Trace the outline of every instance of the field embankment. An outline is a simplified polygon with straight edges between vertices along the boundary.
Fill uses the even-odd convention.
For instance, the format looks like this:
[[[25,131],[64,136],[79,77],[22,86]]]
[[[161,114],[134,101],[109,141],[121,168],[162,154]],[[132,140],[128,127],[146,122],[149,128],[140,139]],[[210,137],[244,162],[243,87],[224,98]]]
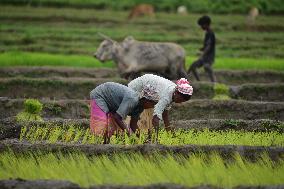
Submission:
[[[120,78],[97,78],[93,79],[87,78],[21,78],[15,78],[0,78],[0,96],[4,97],[15,98],[36,98],[43,99],[41,98],[58,99],[89,99],[89,95],[92,90],[97,86],[102,83],[111,81],[127,85],[128,81]],[[235,99],[239,99],[255,101],[283,101],[284,83],[270,83],[260,84],[248,83],[229,87],[230,92],[230,96]],[[209,99],[213,98],[214,94],[214,84],[207,82],[193,82],[192,84],[194,91],[193,99]]]
[[[39,189],[37,188],[46,189],[51,189],[49,188],[56,189],[109,189],[218,189],[216,188],[221,189],[221,187],[212,186],[208,185],[204,186],[205,185],[190,187],[188,187],[176,184],[155,184],[143,186],[134,186],[120,185],[116,186],[110,185],[100,185],[102,186],[93,185],[89,187],[80,187],[80,186],[69,181],[55,180],[40,180],[42,179],[36,180],[15,179],[11,179],[9,180],[0,180],[0,186],[1,188],[10,189],[20,188],[27,189],[24,187],[29,186],[29,189]],[[280,189],[284,186],[280,185],[276,186],[270,186],[266,185],[268,186],[247,186],[251,189],[269,189],[271,188],[276,189]],[[232,189],[244,189],[245,186],[237,186]]]
[[[64,67],[55,67],[45,66],[41,67],[31,66],[33,67],[25,66],[19,67],[4,67],[0,69],[0,78],[26,77],[27,78],[51,78],[55,77],[72,78],[76,77],[81,78],[115,78],[119,77],[118,70],[110,68],[86,68]],[[218,82],[230,85],[238,85],[248,83],[284,83],[284,72],[282,71],[252,70],[215,70],[216,79]],[[202,81],[209,81],[208,75],[201,71],[200,76]],[[194,75],[190,75],[189,80],[191,81],[195,81]]]
[[[175,105],[170,111],[170,118],[173,120],[196,119],[268,119],[273,119],[283,121],[284,119],[284,106],[283,102],[256,102],[237,100],[220,101],[210,100],[201,100],[193,100],[179,105]],[[43,104],[43,110],[42,114],[43,118],[51,118],[80,119],[85,118],[89,119],[89,100],[40,100]],[[1,118],[13,117],[23,110],[24,99],[15,99],[1,98],[0,101],[1,107],[0,105]]]
[[[231,158],[237,153],[241,155],[246,158],[250,158],[251,160],[255,160],[260,157],[266,152],[270,157],[272,159],[276,160],[284,158],[284,151],[283,147],[273,147],[251,146],[218,145],[186,145],[174,146],[155,144],[131,145],[109,145],[79,144],[61,143],[57,143],[51,144],[43,142],[30,143],[25,141],[23,142],[14,139],[12,140],[4,140],[0,141],[0,152],[2,153],[11,150],[15,153],[21,154],[31,152],[39,152],[41,151],[46,153],[51,152],[59,152],[67,154],[74,152],[81,152],[89,156],[107,155],[124,154],[129,154],[138,153],[146,155],[155,154],[178,154],[186,156],[193,154],[204,153],[209,155],[215,152],[219,154],[225,158]]]

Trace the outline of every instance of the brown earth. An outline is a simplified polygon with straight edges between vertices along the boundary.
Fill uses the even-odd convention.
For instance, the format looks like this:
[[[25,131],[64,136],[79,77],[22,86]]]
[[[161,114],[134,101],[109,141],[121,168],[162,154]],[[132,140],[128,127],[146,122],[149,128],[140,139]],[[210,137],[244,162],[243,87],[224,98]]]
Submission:
[[[0,78],[15,77],[43,78],[44,77],[71,77],[94,78],[112,78],[119,77],[118,71],[116,69],[106,68],[79,68],[57,67],[9,67],[5,68],[0,68]],[[250,70],[244,71],[222,70],[215,70],[216,78],[218,82],[223,83],[230,85],[237,85],[249,83],[284,83],[284,72],[279,71],[262,71]],[[200,76],[202,81],[209,81],[207,74],[201,71]],[[195,81],[195,79],[192,75],[189,80]]]
[[[187,119],[185,120],[194,119],[250,119],[248,120],[257,119],[267,119],[284,120],[284,102],[257,102],[238,100],[219,101],[209,100],[192,100],[182,104],[175,104],[170,111],[170,115],[173,120],[180,120]]]
[[[126,80],[117,78],[99,78],[93,79],[87,78],[47,78],[39,79],[17,78],[2,78],[0,81],[0,96],[4,97],[17,98],[38,98],[43,99],[41,98],[56,99],[89,99],[90,93],[95,87],[103,83],[112,81],[117,83],[126,84],[127,82]]]
[[[172,121],[172,127],[175,129],[184,129],[189,130],[187,129],[202,130],[206,129],[213,130],[239,130],[259,132],[277,131],[284,134],[284,122],[273,120],[233,120],[213,119],[211,120],[184,120]],[[70,126],[77,128],[84,129],[89,129],[89,119],[59,119],[49,120],[41,122],[17,123],[15,119],[8,118],[6,119],[0,119],[0,140],[11,138],[20,138],[20,131],[23,126],[32,127],[32,126],[41,127],[58,127],[69,130]]]
[[[12,179],[8,180],[0,180],[0,188],[3,189],[39,189],[37,188],[44,189],[221,189],[220,187],[216,187],[208,185],[199,186],[191,187],[187,187],[179,185],[173,184],[156,184],[144,186],[137,186],[109,185],[91,186],[87,188],[80,187],[80,186],[69,181],[57,180],[33,180],[15,179]],[[284,186],[280,185],[276,186],[239,186],[232,188],[235,189],[283,189],[284,187]]]
[[[220,145],[189,145],[169,146],[157,144],[129,145],[118,145],[104,144],[100,145],[92,144],[82,144],[60,143],[50,144],[43,142],[39,142],[31,143],[24,141],[20,141],[16,139],[9,139],[0,141],[0,153],[11,150],[15,153],[20,153],[47,152],[58,152],[65,153],[80,152],[85,154],[88,156],[104,155],[125,154],[140,153],[144,155],[148,155],[157,153],[164,154],[177,154],[185,156],[189,156],[191,154],[196,154],[200,153],[208,155],[214,153],[218,153],[222,158],[227,159],[233,159],[236,153],[249,160],[254,161],[261,157],[266,152],[273,161],[277,161],[284,158],[284,147],[273,147],[251,146]]]
[[[44,98],[51,99],[89,99],[89,95],[90,91],[100,84],[106,82],[111,81],[123,84],[127,84],[127,80],[116,78],[97,78],[93,79],[87,78],[0,78],[0,97],[19,98],[38,98],[40,99]],[[284,101],[283,97],[284,91],[284,83],[270,83],[268,84],[246,84],[234,86],[230,86],[230,94],[232,98],[255,101]],[[214,95],[213,83],[207,82],[195,82],[191,84],[193,85],[194,91],[192,98],[195,99],[211,99]]]
[[[271,71],[267,71],[249,70],[245,71],[221,70],[214,70],[217,82],[222,83],[229,85],[238,85],[250,83],[283,83],[284,81],[284,72]],[[200,76],[201,81],[210,81],[208,76],[206,73],[202,72],[201,71]],[[193,76],[189,78],[193,81],[195,81],[195,79]]]
[[[231,97],[237,99],[241,99],[255,101],[284,101],[284,83],[278,83],[262,84],[258,84],[248,83],[250,84],[246,84],[237,86],[231,86],[230,89],[231,93]]]
[[[92,78],[112,78],[119,77],[118,72],[116,69],[104,68],[100,68],[96,69],[92,68],[78,68],[58,67],[9,67],[5,68],[1,68],[0,71],[0,78],[13,77],[28,77],[33,78],[54,77],[73,77]]]
[[[127,85],[127,80],[116,78],[97,78],[93,79],[87,78],[28,78],[0,78],[0,96],[4,97],[15,98],[36,98],[43,99],[41,98],[58,99],[89,99],[90,91],[100,84],[111,81]],[[196,83],[192,85],[194,86],[195,92],[193,98],[212,98],[214,94],[213,93],[213,85],[210,83]],[[14,92],[17,91],[17,93]]]
[[[284,102],[257,102],[238,100],[219,101],[211,100],[203,100],[191,100],[185,103],[173,105],[170,111],[170,120],[175,120],[207,119],[250,119],[248,120],[257,119],[268,119],[284,121]],[[80,119],[85,118],[89,119],[90,116],[89,111],[89,100],[40,100],[43,104],[43,108],[42,115],[43,118],[49,118]],[[0,98],[0,119],[16,116],[19,112],[23,111],[23,107],[24,99],[16,99]]]
[[[172,124],[174,128],[183,129],[189,129],[202,130],[206,129],[213,130],[242,130],[247,131],[262,132],[273,131],[284,132],[284,122],[279,121],[275,120],[261,119],[252,120],[230,119],[208,119],[206,120],[183,120],[173,121]]]
[[[45,118],[89,118],[90,114],[89,113],[89,105],[88,100],[61,100],[57,101],[53,100],[41,100],[41,103],[42,101],[44,108],[43,106],[42,116]],[[23,111],[23,107],[24,99],[14,99],[0,98],[0,118],[11,117],[16,116],[19,112]]]

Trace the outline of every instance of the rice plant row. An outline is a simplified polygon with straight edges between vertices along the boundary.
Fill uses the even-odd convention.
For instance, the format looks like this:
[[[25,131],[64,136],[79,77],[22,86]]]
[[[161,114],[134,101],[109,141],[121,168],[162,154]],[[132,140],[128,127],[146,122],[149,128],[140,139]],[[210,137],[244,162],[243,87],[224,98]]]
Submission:
[[[184,130],[180,129],[172,132],[167,132],[164,130],[159,131],[158,143],[166,145],[182,145],[186,144],[207,145],[238,145],[261,146],[284,146],[284,135],[281,133],[276,131],[264,132],[251,132],[230,130],[228,131],[211,131],[207,129],[201,131],[193,130]],[[20,140],[26,140],[33,143],[37,141],[44,141],[50,143],[62,142],[71,143],[94,144],[103,144],[103,136],[96,136],[91,133],[89,129],[83,129],[72,126],[68,128],[55,127],[38,127],[34,126],[30,127],[26,126],[21,129]],[[135,135],[128,136],[126,133],[119,133],[111,137],[110,142],[112,144],[130,145],[135,144],[142,144],[151,138],[153,142],[155,138],[154,131],[149,137],[149,134],[141,132],[139,138]]]
[[[107,184],[110,185],[145,185],[159,183],[173,183],[188,186],[192,186],[208,184],[222,187],[229,188],[239,185],[272,185],[283,184],[284,176],[284,160],[276,163],[270,160],[265,154],[255,162],[245,161],[240,155],[236,154],[233,161],[225,161],[219,156],[212,153],[209,157],[202,154],[187,157],[156,154],[150,157],[137,154],[127,155],[115,155],[111,157],[105,156],[98,156],[88,157],[83,154],[78,153],[74,153],[66,155],[48,153],[50,154],[36,153],[16,155],[11,151],[0,154],[0,179],[16,178],[29,179],[53,179],[68,180],[82,186],[99,185]]]
[[[10,52],[0,53],[0,59],[1,63],[0,67],[15,66],[55,66],[78,67],[85,67],[98,68],[105,67],[112,68],[116,66],[112,62],[108,62],[104,64],[102,64],[97,60],[92,57],[83,55],[53,55],[45,53],[14,52],[12,51]],[[277,59],[273,58],[267,59],[240,58],[227,58],[217,57],[218,64],[214,65],[214,69],[220,69],[243,70],[270,70],[283,71],[284,69],[283,59]],[[195,59],[194,57],[187,57],[186,66],[188,68]]]

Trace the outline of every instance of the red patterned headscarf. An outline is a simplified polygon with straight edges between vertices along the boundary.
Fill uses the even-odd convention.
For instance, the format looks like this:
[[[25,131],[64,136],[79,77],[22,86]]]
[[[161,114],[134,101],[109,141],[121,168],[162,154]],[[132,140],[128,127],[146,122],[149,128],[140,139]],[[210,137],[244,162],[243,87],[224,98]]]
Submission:
[[[183,94],[192,95],[193,91],[193,88],[190,84],[189,86],[189,81],[187,79],[183,78],[180,79],[176,81],[177,86],[177,90],[181,93]]]

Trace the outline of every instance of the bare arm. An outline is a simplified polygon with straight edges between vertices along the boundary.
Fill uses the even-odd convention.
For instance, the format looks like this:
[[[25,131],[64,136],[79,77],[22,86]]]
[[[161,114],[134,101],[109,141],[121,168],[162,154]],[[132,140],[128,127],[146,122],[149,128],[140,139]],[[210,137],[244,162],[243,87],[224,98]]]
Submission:
[[[112,116],[115,121],[119,127],[123,130],[127,130],[128,133],[128,131],[127,126],[123,121],[121,116],[117,113],[112,113]]]
[[[162,115],[164,121],[165,127],[165,128],[167,131],[171,131],[170,126],[169,115],[168,110],[164,110],[163,114]]]
[[[138,119],[136,118],[131,117],[130,123],[130,127],[133,132],[135,133],[138,128],[137,121],[138,123]]]

